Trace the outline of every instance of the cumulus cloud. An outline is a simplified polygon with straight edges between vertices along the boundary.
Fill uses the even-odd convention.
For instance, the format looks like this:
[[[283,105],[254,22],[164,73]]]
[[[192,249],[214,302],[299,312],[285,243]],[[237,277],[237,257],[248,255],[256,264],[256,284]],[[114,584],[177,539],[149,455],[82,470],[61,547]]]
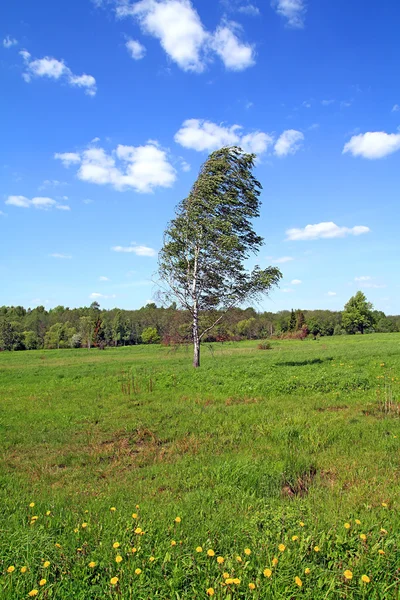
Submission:
[[[116,298],[116,296],[115,294],[109,295],[105,295],[100,293],[94,292],[90,294],[89,298],[94,300],[99,299],[109,299]]]
[[[123,253],[133,253],[139,256],[153,257],[157,255],[157,251],[152,248],[145,246],[141,245],[137,245],[132,243],[131,245],[126,247],[122,246],[117,246],[111,247],[112,251]]]
[[[96,147],[90,147],[79,153],[56,153],[54,157],[62,161],[65,167],[71,164],[80,164],[77,175],[80,180],[102,185],[110,185],[119,191],[133,189],[140,193],[150,193],[157,187],[171,187],[176,179],[176,172],[168,159],[166,151],[156,145],[152,142],[140,147],[120,145],[109,154],[102,148]]]
[[[72,259],[72,255],[65,254],[59,253],[53,253],[49,255],[50,257],[58,259]]]
[[[242,131],[242,127],[238,125],[226,126],[217,124],[209,121],[197,119],[191,119],[184,121],[181,129],[174,135],[175,142],[186,148],[192,149],[200,152],[205,151],[210,152],[224,146],[236,145],[241,146],[244,151],[259,154],[266,152],[268,148],[273,142],[272,136],[263,132],[254,132],[244,135]]]
[[[7,48],[7,49],[18,44],[18,41],[14,38],[10,37],[12,36],[7,35],[3,40],[3,47]]]
[[[304,27],[304,21],[306,10],[305,2],[302,0],[273,0],[272,3],[273,8],[275,8],[276,12],[287,20],[287,26],[293,28],[299,29]]]
[[[302,281],[298,279],[294,279],[291,281],[291,285],[298,285],[302,284]]]
[[[126,43],[125,45],[131,57],[135,60],[139,60],[143,59],[146,53],[146,49],[139,41],[131,39],[129,39]]]
[[[345,145],[343,150],[343,154],[350,152],[354,156],[360,156],[369,159],[379,159],[389,155],[399,150],[400,148],[400,133],[395,133],[389,134],[385,132],[366,132],[366,133],[353,136]]]
[[[284,293],[293,293],[294,291],[293,289],[289,288],[283,288],[281,291]]]
[[[332,222],[324,222],[312,225],[308,225],[304,228],[294,228],[286,230],[287,240],[295,241],[306,240],[312,240],[328,238],[341,238],[350,235],[358,236],[370,232],[369,228],[365,226],[356,226],[351,228],[347,227],[340,227]]]
[[[39,59],[32,59],[30,53],[25,50],[19,51],[25,63],[25,70],[22,76],[28,84],[34,78],[46,77],[50,79],[57,80],[61,79],[71,86],[76,87],[83,88],[86,94],[90,96],[94,96],[97,90],[96,85],[96,81],[94,77],[86,74],[78,75],[74,74],[69,67],[65,64],[63,60],[59,60],[49,56]]]
[[[252,47],[240,41],[238,34],[239,29],[236,23],[228,22],[223,22],[214,33],[207,31],[190,0],[141,0],[133,4],[123,0],[117,7],[116,12],[119,17],[125,17],[130,16],[137,20],[143,32],[158,39],[167,56],[172,60],[183,70],[200,73],[204,71],[208,61],[213,53],[218,55],[222,60],[226,68],[232,70],[242,70],[254,64],[254,52]]]
[[[284,131],[278,139],[275,144],[274,149],[275,154],[279,157],[283,157],[290,154],[294,154],[300,149],[302,141],[304,140],[304,133],[292,129]]]
[[[5,202],[5,204],[21,208],[34,208],[44,210],[48,210],[54,208],[61,210],[70,210],[70,207],[67,205],[58,203],[57,201],[51,198],[47,197],[35,197],[31,199],[21,195],[10,195]]]

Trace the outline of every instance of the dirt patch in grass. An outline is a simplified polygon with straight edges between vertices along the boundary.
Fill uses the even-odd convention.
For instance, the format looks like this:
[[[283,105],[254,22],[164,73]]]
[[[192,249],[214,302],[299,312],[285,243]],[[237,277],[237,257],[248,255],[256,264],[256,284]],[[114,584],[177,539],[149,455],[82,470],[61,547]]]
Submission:
[[[303,497],[307,495],[312,484],[317,474],[317,470],[315,466],[311,466],[295,479],[289,480],[285,480],[282,487],[282,495],[286,497]]]
[[[335,405],[333,406],[323,407],[319,407],[315,409],[318,412],[337,412],[348,409],[349,407],[346,405]]]

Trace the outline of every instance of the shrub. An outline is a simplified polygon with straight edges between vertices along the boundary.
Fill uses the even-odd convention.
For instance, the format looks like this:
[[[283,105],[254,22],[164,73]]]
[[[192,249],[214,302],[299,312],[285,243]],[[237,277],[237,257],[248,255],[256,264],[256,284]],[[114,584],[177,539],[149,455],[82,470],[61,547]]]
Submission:
[[[263,350],[271,350],[272,348],[272,347],[271,343],[267,342],[263,342],[258,344],[258,349]]]

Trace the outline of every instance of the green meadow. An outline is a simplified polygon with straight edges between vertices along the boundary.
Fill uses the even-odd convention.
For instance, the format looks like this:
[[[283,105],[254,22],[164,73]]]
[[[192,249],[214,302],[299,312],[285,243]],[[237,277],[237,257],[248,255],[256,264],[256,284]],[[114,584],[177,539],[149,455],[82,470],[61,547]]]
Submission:
[[[361,336],[335,336],[314,341],[271,341],[271,350],[259,350],[257,341],[203,345],[201,369],[191,368],[191,347],[136,346],[103,350],[55,350],[0,353],[0,598],[8,600],[36,597],[42,599],[193,599],[197,598],[240,599],[340,598],[397,599],[400,592],[400,334],[378,334]]]

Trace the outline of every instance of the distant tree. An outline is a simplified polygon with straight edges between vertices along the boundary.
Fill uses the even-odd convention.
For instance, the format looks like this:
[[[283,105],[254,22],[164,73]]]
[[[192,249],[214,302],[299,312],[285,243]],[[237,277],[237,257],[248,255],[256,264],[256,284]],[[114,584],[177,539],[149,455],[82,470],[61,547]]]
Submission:
[[[319,322],[316,318],[310,318],[307,323],[308,330],[311,335],[312,335],[315,340],[317,336],[321,334],[321,326]]]
[[[304,313],[300,310],[297,310],[296,313],[296,329],[297,331],[302,330],[303,326],[305,325],[306,321]]]
[[[373,307],[371,303],[367,301],[366,297],[363,292],[359,291],[346,303],[342,318],[343,326],[347,332],[353,334],[357,332],[364,334],[365,330],[374,324],[374,317],[372,311]]]
[[[168,226],[164,238],[164,244],[159,256],[159,275],[168,288],[167,297],[176,299],[182,307],[190,312],[192,319],[192,335],[194,350],[193,366],[200,367],[200,343],[210,330],[221,321],[228,310],[250,298],[255,298],[270,291],[280,281],[281,273],[277,268],[271,267],[261,270],[257,265],[250,274],[245,270],[244,261],[259,250],[263,241],[254,231],[251,220],[259,215],[261,186],[252,173],[255,155],[243,153],[238,147],[226,147],[212,153],[201,169],[200,173],[188,197],[178,205],[175,217]],[[203,329],[199,327],[200,312],[218,308],[221,312],[215,322]]]
[[[79,335],[80,333],[82,343],[90,350],[92,344],[95,322],[91,316],[82,316],[79,320]]]
[[[23,334],[23,343],[26,349],[29,350],[33,350],[38,348],[40,342],[35,332],[33,331],[24,331]]]
[[[288,323],[288,327],[289,331],[296,331],[297,327],[297,322],[296,315],[293,309],[291,311],[290,318]]]
[[[152,327],[145,328],[141,335],[142,342],[145,344],[152,344],[159,343],[160,341],[160,337],[157,331],[157,329]]]
[[[63,332],[63,324],[58,322],[49,328],[45,336],[45,348],[55,348],[60,349],[60,341],[62,340]]]
[[[120,310],[117,310],[114,317],[112,324],[112,332],[114,345],[117,346],[119,342],[123,340],[126,333],[126,329],[122,314]]]

